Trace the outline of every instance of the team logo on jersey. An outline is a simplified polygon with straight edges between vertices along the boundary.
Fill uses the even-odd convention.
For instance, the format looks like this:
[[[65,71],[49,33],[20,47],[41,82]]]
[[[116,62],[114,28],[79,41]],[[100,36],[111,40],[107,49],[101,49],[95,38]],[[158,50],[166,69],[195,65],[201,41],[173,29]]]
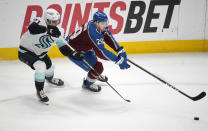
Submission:
[[[45,36],[41,36],[39,39],[40,44],[34,44],[39,48],[45,49],[51,46],[51,43],[55,42],[54,41],[51,37],[50,35],[43,35]]]

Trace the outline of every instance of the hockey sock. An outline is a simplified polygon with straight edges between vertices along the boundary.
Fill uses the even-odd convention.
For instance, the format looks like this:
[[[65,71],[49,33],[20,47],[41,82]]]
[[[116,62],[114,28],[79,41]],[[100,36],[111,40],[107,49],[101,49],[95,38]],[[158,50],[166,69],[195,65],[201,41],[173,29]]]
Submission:
[[[43,73],[35,72],[35,85],[37,90],[39,91],[43,89],[44,87],[45,77],[45,73]]]
[[[40,61],[36,61],[33,65],[35,69],[35,76],[34,74],[35,80],[35,85],[37,90],[42,90],[44,87],[45,78],[46,66],[44,62]]]
[[[54,74],[54,66],[53,65],[47,70],[46,71],[46,78],[47,80],[51,80],[53,78]]]

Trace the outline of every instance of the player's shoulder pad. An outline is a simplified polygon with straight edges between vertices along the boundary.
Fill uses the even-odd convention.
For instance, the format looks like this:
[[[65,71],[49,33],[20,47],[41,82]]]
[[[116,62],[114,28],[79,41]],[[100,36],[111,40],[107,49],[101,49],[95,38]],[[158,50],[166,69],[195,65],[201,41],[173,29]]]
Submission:
[[[31,18],[29,25],[33,23],[35,23],[39,25],[41,25],[47,27],[46,23],[44,19],[40,17],[34,17],[36,18]]]
[[[88,32],[90,37],[94,42],[98,44],[102,44],[103,42],[104,37],[102,33],[102,31],[101,33],[95,25],[93,21],[90,21],[88,28]]]
[[[90,36],[95,37],[97,37],[102,38],[103,36],[102,32],[98,30],[98,29],[95,25],[93,21],[90,21],[88,29]]]

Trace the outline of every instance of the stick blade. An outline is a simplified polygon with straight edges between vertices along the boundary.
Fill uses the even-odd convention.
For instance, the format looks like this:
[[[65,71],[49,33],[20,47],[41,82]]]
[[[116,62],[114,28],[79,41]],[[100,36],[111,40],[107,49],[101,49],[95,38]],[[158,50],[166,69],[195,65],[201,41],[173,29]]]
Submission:
[[[206,92],[201,92],[198,96],[194,97],[192,97],[192,100],[195,101],[199,100],[206,96]]]
[[[127,100],[127,99],[124,101],[131,102],[131,100]]]

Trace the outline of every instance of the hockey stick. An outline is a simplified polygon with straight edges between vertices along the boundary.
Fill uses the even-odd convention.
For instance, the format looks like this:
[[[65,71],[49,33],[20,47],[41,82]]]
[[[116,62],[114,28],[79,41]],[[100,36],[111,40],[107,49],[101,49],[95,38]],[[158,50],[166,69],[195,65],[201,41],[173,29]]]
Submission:
[[[142,67],[132,61],[128,59],[127,59],[130,63],[139,68],[150,75],[157,79],[168,86],[177,91],[183,95],[194,101],[200,100],[201,99],[206,96],[206,92],[202,92],[198,95],[194,97],[192,97],[183,92],[172,85],[162,79],[148,71]]]
[[[125,99],[113,86],[106,81],[105,81],[109,87],[110,86],[121,98],[127,102],[132,102],[128,99]],[[97,72],[96,72],[94,68],[83,58],[83,61],[96,73],[102,80],[106,80]]]

